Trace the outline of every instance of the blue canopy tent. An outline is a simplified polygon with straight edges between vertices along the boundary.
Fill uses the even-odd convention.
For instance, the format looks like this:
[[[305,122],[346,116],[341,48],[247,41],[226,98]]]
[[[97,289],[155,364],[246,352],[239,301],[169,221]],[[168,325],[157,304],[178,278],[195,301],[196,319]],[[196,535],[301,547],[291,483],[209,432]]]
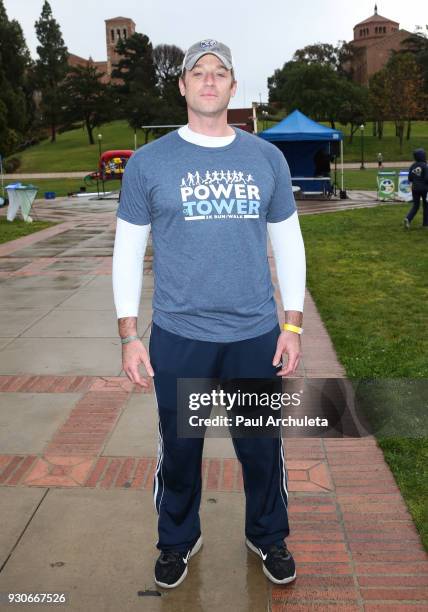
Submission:
[[[331,180],[324,164],[327,158],[327,164],[332,155],[338,156],[340,142],[342,188],[343,192],[343,134],[340,130],[336,130],[322,125],[309,118],[296,109],[289,115],[276,125],[261,132],[259,136],[273,143],[282,151],[288,162],[294,186],[299,186],[303,193],[331,193]]]

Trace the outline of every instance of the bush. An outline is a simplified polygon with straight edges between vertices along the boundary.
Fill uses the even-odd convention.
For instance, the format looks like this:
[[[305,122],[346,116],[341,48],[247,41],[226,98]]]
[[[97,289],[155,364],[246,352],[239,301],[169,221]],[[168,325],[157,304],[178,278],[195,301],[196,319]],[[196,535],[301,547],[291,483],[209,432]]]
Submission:
[[[18,157],[11,157],[7,159],[6,159],[4,163],[4,169],[5,173],[10,174],[14,173],[20,167],[21,163],[21,159]]]
[[[62,134],[69,131],[83,128],[84,130],[84,124],[81,123],[83,122],[74,122],[76,123],[72,123],[64,125],[63,125],[57,128],[57,132],[58,134]]]
[[[37,144],[39,144],[40,140],[40,139],[36,137],[32,137],[19,144],[16,148],[17,149],[15,150],[20,152],[28,148]]]

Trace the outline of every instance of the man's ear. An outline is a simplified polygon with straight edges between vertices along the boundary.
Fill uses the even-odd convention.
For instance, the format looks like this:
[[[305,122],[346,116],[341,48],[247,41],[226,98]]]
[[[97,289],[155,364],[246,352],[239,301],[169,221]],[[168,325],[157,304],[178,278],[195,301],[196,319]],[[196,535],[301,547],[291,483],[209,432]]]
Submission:
[[[182,96],[185,96],[186,89],[185,84],[182,78],[183,77],[179,77],[179,79],[178,83],[180,92]]]

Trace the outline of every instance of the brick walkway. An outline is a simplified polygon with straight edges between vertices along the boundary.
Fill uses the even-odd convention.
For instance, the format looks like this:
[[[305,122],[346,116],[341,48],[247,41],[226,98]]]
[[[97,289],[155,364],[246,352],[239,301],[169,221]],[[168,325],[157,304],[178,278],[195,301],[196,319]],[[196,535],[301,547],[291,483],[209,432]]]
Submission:
[[[0,448],[13,448],[17,424],[13,419],[30,398],[33,411],[53,397],[56,411],[62,397],[66,405],[54,415],[56,426],[47,422],[45,434],[41,431],[38,450],[3,452],[0,456],[0,486],[18,491],[85,490],[93,495],[124,490],[128,500],[136,492],[151,494],[156,458],[155,453],[136,453],[128,446],[112,445],[121,427],[127,440],[133,432],[127,421],[134,401],[154,403],[153,389],[143,390],[132,385],[120,371],[84,375],[73,370],[72,360],[61,373],[40,354],[31,367],[23,366],[23,371],[7,371],[20,342],[35,341],[35,346],[52,341],[40,327],[43,317],[59,317],[64,326],[81,299],[87,300],[92,285],[107,295],[111,269],[111,249],[115,223],[112,205],[106,203],[101,211],[86,209],[74,211],[67,222],[0,247],[0,275],[7,291],[13,291],[23,283],[36,282],[31,291],[51,291],[40,283],[75,282],[66,295],[39,319],[0,337],[0,399],[3,407],[0,416],[11,436],[3,438]],[[288,439],[286,445],[290,498],[289,512],[292,534],[288,541],[298,564],[298,580],[285,588],[268,587],[264,607],[250,609],[279,611],[286,610],[355,611],[415,611],[428,609],[428,559],[407,509],[381,451],[372,437],[361,439]],[[309,292],[306,297],[304,351],[300,374],[306,377],[343,377],[344,373]],[[203,490],[210,498],[223,494],[243,498],[242,474],[237,460],[222,453],[215,455],[216,441],[213,455],[203,457]],[[3,574],[7,575],[21,544],[17,539],[10,552],[2,549]],[[96,307],[99,316],[113,305],[87,303],[86,317]],[[148,256],[145,263],[146,279],[150,278],[152,257]],[[55,337],[70,339],[70,327]],[[36,445],[27,431],[26,446]],[[110,339],[109,330],[99,340]],[[173,606],[175,595],[169,594],[169,602]],[[0,310],[5,316],[7,307],[0,304]],[[13,412],[5,409],[19,402]],[[199,610],[187,601],[187,609]],[[150,300],[150,286],[144,299]],[[235,604],[234,610],[248,609]],[[154,606],[153,610],[174,609]],[[149,336],[145,324],[144,339]],[[43,512],[43,502],[36,512]]]

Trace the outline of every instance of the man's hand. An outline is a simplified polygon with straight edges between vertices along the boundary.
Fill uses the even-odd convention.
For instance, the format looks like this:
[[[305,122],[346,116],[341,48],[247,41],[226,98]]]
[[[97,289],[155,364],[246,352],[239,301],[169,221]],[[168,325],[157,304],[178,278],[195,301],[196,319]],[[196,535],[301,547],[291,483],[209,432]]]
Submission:
[[[288,356],[288,360],[287,365],[283,364],[282,368],[275,374],[282,377],[290,374],[294,374],[300,361],[301,353],[301,339],[299,334],[289,331],[282,331],[278,338],[276,351],[272,362],[275,367],[280,363],[284,353]]]
[[[147,378],[142,377],[139,371],[139,366],[142,362],[147,373],[150,377],[154,377],[154,373],[147,350],[140,340],[134,340],[126,344],[122,345],[122,361],[123,369],[131,382],[138,384],[145,388],[149,388],[149,382]]]

